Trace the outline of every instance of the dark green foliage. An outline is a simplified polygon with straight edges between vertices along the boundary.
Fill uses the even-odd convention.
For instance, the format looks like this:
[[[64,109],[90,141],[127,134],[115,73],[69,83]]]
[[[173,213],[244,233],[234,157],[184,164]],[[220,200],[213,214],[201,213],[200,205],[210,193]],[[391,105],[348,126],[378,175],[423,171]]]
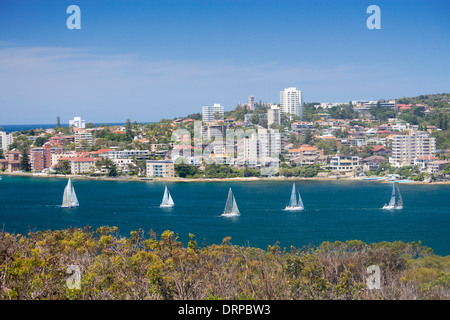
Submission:
[[[359,240],[326,242],[317,247],[291,248],[281,248],[276,244],[265,249],[232,245],[230,237],[224,238],[221,244],[199,246],[194,235],[189,234],[189,242],[185,247],[173,231],[165,231],[158,237],[152,230],[146,235],[143,230],[131,231],[128,237],[120,236],[118,228],[106,226],[93,230],[89,227],[49,231],[31,232],[27,236],[0,232],[0,299],[51,299],[56,300],[73,299],[123,299],[259,299],[263,300],[286,299],[448,299],[450,286],[449,275],[450,258],[433,255],[432,250],[418,243],[386,242],[367,244]],[[380,266],[381,289],[369,290],[366,285],[367,268],[372,265]],[[80,288],[68,288],[66,281],[69,276],[66,272],[70,264],[79,267],[81,277]]]

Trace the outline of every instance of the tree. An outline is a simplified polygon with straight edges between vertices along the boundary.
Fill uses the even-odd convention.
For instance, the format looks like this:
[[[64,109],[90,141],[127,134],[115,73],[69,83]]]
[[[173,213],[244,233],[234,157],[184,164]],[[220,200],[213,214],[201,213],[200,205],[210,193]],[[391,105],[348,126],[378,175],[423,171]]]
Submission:
[[[48,140],[48,138],[44,137],[38,137],[35,141],[34,145],[37,147],[42,147]]]
[[[29,162],[28,149],[24,148],[22,152],[22,157],[20,161],[20,169],[23,171],[27,172],[31,171],[31,166]]]
[[[131,119],[127,119],[125,125],[125,135],[127,139],[127,140],[131,141],[133,137],[132,128],[132,124],[130,120]]]
[[[308,129],[305,131],[305,135],[303,137],[303,143],[306,144],[310,144],[313,140],[313,135],[311,130],[309,129]]]
[[[62,160],[64,161],[60,161],[54,168],[54,169],[57,173],[66,174],[70,174],[71,170],[71,165],[69,161],[67,160]]]
[[[114,177],[118,176],[117,165],[113,164],[109,167],[108,176],[113,177]]]
[[[17,149],[18,150],[22,152],[24,150],[29,150],[27,149],[31,146],[32,142],[28,137],[24,135],[20,135],[14,139],[13,143],[8,146],[9,150]]]

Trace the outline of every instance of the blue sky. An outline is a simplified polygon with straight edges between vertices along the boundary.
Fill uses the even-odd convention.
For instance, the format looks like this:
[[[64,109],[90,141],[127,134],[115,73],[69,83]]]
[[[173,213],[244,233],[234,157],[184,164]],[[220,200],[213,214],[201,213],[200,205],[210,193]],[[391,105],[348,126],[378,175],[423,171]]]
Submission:
[[[352,99],[384,99],[450,91],[450,1],[416,0],[365,1],[361,0],[320,1],[216,0],[128,1],[70,0],[46,1],[2,0],[0,4],[0,124],[54,123],[59,115],[63,123],[77,115],[89,122],[121,122],[129,118],[133,121],[146,122],[200,112],[202,106],[220,103],[230,110],[253,94],[256,101],[279,103],[279,91],[292,86],[302,90],[305,102],[346,102]],[[366,27],[367,7],[374,4],[381,8],[381,30],[370,30]],[[73,3],[81,8],[81,30],[68,30],[66,8]]]

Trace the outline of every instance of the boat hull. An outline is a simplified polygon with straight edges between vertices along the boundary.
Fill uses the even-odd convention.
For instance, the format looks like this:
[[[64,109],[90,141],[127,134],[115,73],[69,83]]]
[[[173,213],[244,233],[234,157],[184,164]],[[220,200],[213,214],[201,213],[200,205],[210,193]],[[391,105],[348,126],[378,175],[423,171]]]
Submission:
[[[220,215],[227,217],[235,217],[241,215],[237,213],[223,213]]]
[[[285,207],[284,211],[300,211],[304,210],[304,207],[292,207],[288,206],[286,207]]]
[[[175,205],[166,204],[162,204],[161,203],[160,208],[170,208],[174,206]]]
[[[399,210],[403,209],[403,206],[383,206],[382,209],[385,210]]]

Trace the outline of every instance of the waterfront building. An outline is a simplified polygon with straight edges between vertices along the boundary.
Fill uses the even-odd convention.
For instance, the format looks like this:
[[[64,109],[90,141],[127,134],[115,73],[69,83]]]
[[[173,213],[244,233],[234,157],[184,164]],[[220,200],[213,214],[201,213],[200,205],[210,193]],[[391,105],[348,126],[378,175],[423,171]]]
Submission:
[[[303,111],[302,94],[300,90],[298,90],[294,87],[289,87],[291,88],[287,88],[280,92],[280,109],[281,113],[289,114],[293,114],[298,116],[302,116]]]
[[[174,162],[170,160],[147,160],[146,163],[146,173],[147,177],[154,177],[171,178],[175,176]]]
[[[363,165],[363,170],[365,171],[370,170],[374,171],[378,169],[380,165],[386,161],[386,158],[382,156],[375,155],[363,159],[362,161]]]
[[[322,164],[326,163],[327,159],[325,155],[325,151],[317,149],[317,147],[306,144],[299,147],[300,148],[295,148],[288,151],[286,155],[286,159],[293,163],[294,163],[300,166],[313,165],[318,164]]]
[[[429,162],[428,165],[427,171],[432,174],[435,174],[440,172],[446,168],[450,163],[449,161],[441,160],[437,160],[435,161]]]
[[[336,173],[340,175],[353,175],[354,171],[359,168],[360,163],[359,162],[359,158],[358,156],[346,155],[341,155],[337,155],[332,157],[330,161],[330,165],[331,171]]]
[[[393,136],[392,141],[392,153],[388,161],[395,167],[410,166],[414,165],[414,160],[419,157],[427,157],[429,156],[434,157],[436,152],[436,143],[434,137],[429,137],[428,133],[420,131],[412,131],[410,135],[397,135]]]
[[[12,150],[4,154],[5,159],[0,159],[0,170],[4,170],[8,172],[20,171],[20,162],[22,158],[22,156],[21,152],[15,149]]]
[[[99,160],[98,158],[88,157],[80,157],[71,160],[71,173],[74,174],[85,174],[91,172],[91,170],[95,167],[95,163]]]
[[[48,142],[41,147],[37,147],[30,149],[30,163],[32,171],[41,171],[45,169],[51,168],[54,164],[52,155],[58,155],[63,154],[65,148],[58,146],[53,146]]]
[[[202,109],[202,121],[205,122],[214,122],[218,120],[223,120],[224,118],[224,107],[219,104],[215,104],[212,106],[203,106]]]
[[[429,163],[439,160],[439,158],[434,156],[430,156],[430,155],[428,156],[424,156],[416,157],[414,160],[414,165],[420,167],[418,168],[422,171],[425,171],[427,168]]]

